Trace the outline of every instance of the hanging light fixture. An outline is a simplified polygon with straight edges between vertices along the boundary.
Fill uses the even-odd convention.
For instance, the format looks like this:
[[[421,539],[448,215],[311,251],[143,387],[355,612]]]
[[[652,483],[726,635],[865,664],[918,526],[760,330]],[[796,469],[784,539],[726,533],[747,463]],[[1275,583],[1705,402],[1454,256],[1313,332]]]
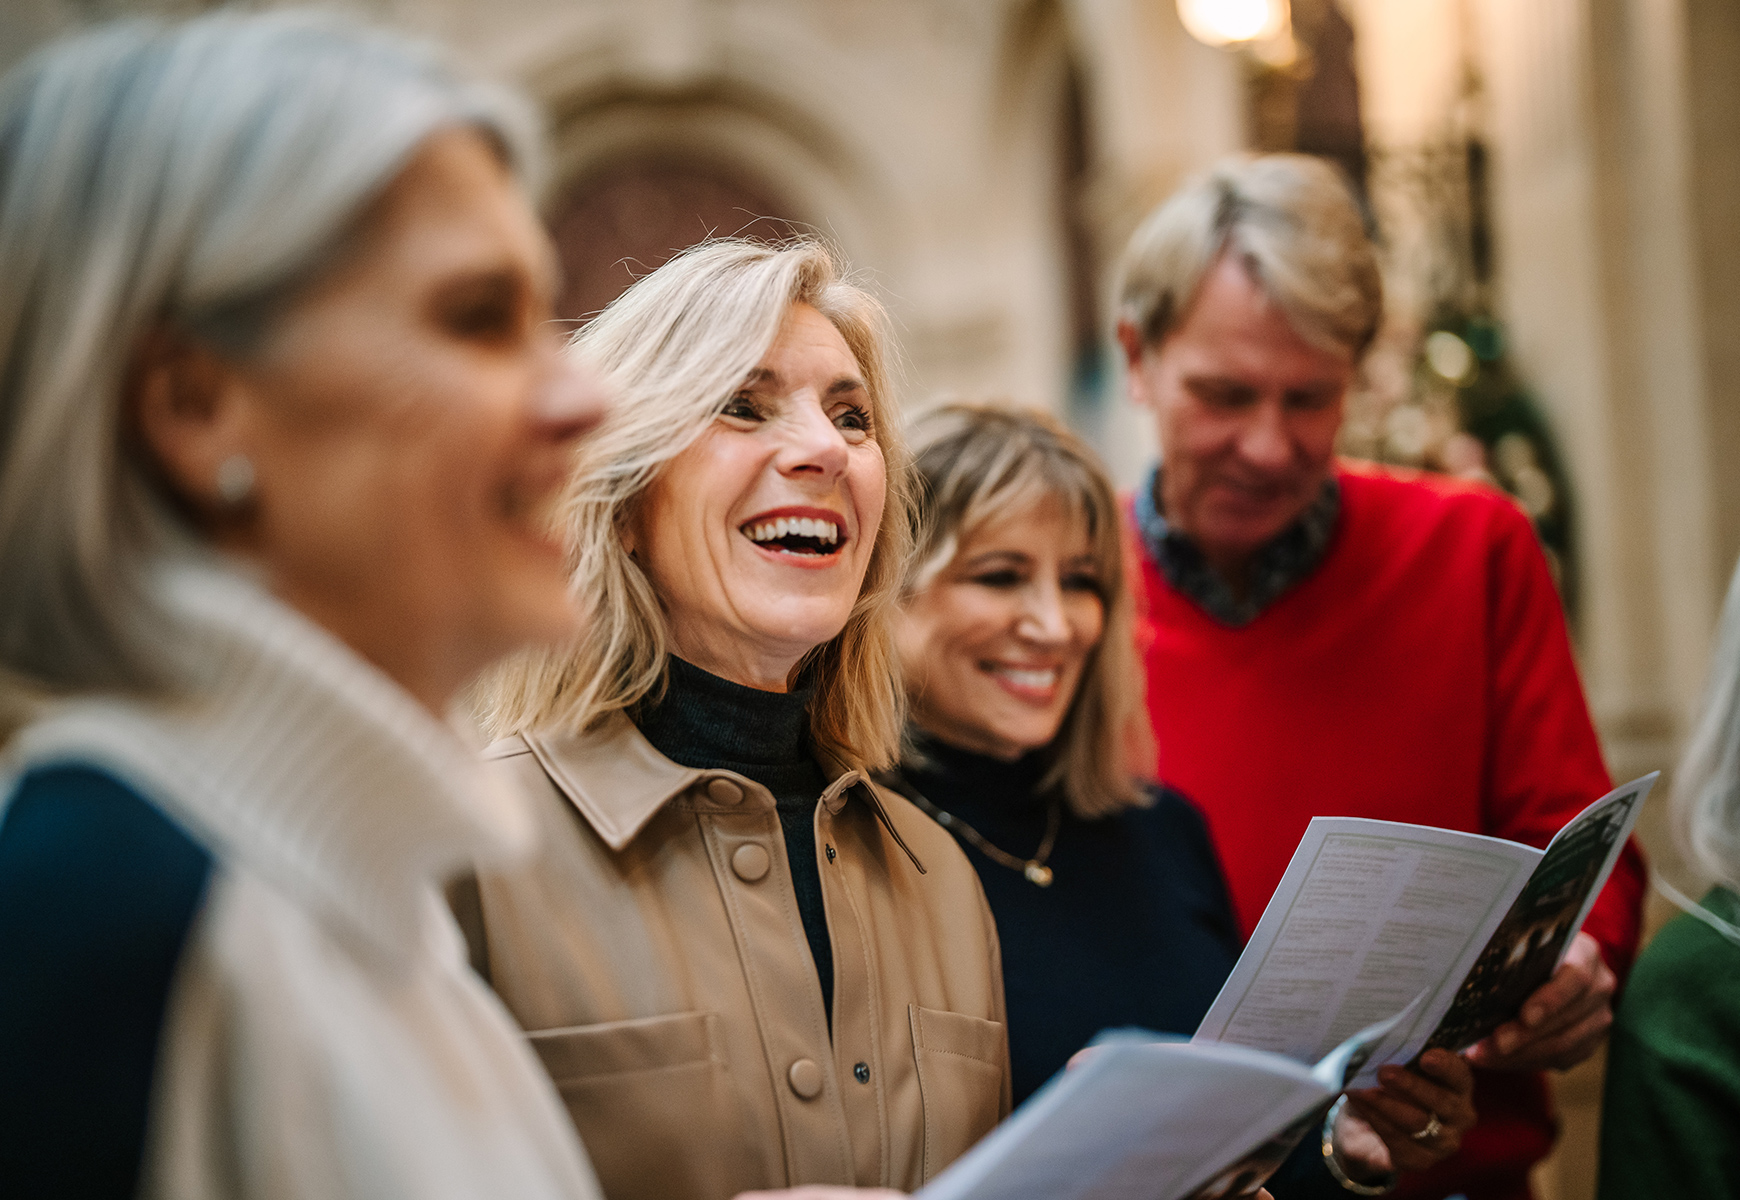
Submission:
[[[1283,33],[1288,24],[1289,8],[1287,0],[1175,0],[1180,20],[1191,35],[1207,45],[1219,47],[1250,44],[1272,39]]]

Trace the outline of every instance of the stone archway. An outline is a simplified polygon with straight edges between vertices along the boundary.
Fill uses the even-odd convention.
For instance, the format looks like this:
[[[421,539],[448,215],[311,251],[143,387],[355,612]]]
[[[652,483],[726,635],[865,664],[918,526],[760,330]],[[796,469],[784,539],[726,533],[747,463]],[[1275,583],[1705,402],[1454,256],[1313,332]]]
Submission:
[[[774,241],[796,234],[799,225],[791,205],[764,183],[729,163],[656,152],[623,157],[584,174],[553,207],[550,224],[564,271],[564,289],[556,307],[559,318],[582,323],[595,315],[637,279],[656,268],[679,251],[710,236],[736,235]]]

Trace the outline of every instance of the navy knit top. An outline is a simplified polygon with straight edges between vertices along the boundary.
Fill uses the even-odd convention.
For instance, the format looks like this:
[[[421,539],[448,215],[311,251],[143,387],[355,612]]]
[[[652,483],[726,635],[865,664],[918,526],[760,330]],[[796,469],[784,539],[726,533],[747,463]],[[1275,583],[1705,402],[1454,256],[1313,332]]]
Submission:
[[[1053,869],[1053,883],[1043,888],[961,840],[981,878],[1001,940],[1016,1103],[1032,1094],[1102,1029],[1132,1026],[1187,1035],[1195,1030],[1237,958],[1241,946],[1218,861],[1199,812],[1179,794],[1161,788],[1152,806],[1085,821],[1064,808],[1057,840],[1045,864]],[[1008,763],[927,740],[921,743],[923,760],[902,770],[904,781],[939,808],[966,822],[994,846],[1023,860],[1035,853],[1045,835],[1050,799],[1037,791],[1044,764],[1037,753]]]
[[[1194,1032],[1239,957],[1241,942],[1219,861],[1200,812],[1178,792],[1158,787],[1150,805],[1087,821],[1063,806],[1058,836],[1045,864],[1054,870],[1052,884],[1043,888],[959,838],[979,875],[998,927],[1003,963],[1015,1102],[1026,1100],[1101,1030],[1132,1027],[1188,1036]],[[1052,798],[1038,789],[1046,765],[1038,752],[1008,763],[917,736],[920,757],[885,782],[909,795],[914,791],[967,824],[997,848],[1022,860],[1034,855],[1044,837]],[[1278,1200],[1325,1200],[1347,1196],[1324,1170],[1314,1131],[1266,1184]]]
[[[150,802],[105,771],[70,762],[26,774],[0,812],[0,1195],[90,1200],[131,1197],[137,1188],[159,1038],[181,950],[203,902],[212,856]]]

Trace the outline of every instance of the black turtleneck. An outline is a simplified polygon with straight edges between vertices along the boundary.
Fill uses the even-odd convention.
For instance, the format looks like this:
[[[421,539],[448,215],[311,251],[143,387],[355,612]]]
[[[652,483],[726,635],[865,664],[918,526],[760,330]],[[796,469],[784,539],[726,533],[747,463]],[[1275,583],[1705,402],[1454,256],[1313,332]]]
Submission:
[[[669,660],[668,687],[658,704],[644,706],[634,719],[641,732],[661,754],[688,768],[732,770],[766,787],[775,798],[802,923],[811,950],[831,1027],[833,969],[815,844],[814,811],[827,781],[812,754],[809,739],[809,704],[813,689],[806,685],[781,694],[738,685],[673,656]]]

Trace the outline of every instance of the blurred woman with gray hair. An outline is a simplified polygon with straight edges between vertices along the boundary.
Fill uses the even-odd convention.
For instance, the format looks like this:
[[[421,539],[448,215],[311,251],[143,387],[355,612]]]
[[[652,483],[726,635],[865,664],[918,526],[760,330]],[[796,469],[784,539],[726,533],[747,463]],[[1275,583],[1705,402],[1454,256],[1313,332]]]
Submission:
[[[0,1190],[16,1196],[593,1198],[597,1186],[549,1085],[505,1012],[469,970],[439,884],[464,864],[525,853],[533,831],[519,798],[490,779],[442,712],[467,678],[510,649],[575,634],[561,544],[544,527],[577,438],[600,417],[599,393],[563,359],[549,325],[553,254],[521,187],[538,168],[538,143],[522,103],[459,73],[430,50],[321,16],[216,14],[181,24],[134,22],[103,27],[41,50],[0,81],[0,979]]]
[[[1683,756],[1673,790],[1673,818],[1680,843],[1697,872],[1715,882],[1698,903],[1658,878],[1657,888],[1685,911],[1662,928],[1639,957],[1615,1017],[1607,1064],[1600,1147],[1599,1194],[1602,1200],[1640,1200],[1662,1196],[1732,1197],[1740,1194],[1735,1149],[1740,1123],[1740,571],[1732,577],[1718,630],[1704,706]]]

